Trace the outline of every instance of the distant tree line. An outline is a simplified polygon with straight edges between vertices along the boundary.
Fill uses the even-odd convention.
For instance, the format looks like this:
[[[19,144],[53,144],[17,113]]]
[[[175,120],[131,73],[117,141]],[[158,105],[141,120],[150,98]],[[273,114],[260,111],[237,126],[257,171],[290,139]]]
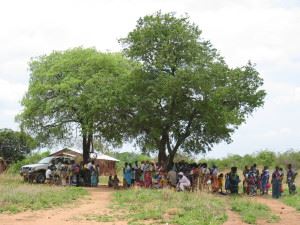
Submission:
[[[230,155],[226,157],[219,159],[204,159],[199,161],[203,162],[207,162],[210,166],[215,165],[219,167],[217,168],[223,169],[227,169],[236,166],[242,170],[246,165],[250,166],[255,163],[259,166],[265,166],[272,167],[279,166],[285,168],[290,163],[298,169],[300,169],[300,151],[294,150],[289,150],[282,153],[276,153],[272,151],[268,150],[264,150],[258,152],[254,154],[247,154],[243,156],[237,155]]]

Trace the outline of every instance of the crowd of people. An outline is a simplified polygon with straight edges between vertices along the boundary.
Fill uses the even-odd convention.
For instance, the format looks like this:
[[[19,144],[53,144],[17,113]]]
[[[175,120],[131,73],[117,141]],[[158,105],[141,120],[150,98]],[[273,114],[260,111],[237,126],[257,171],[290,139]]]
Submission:
[[[78,164],[73,160],[69,161],[65,161],[62,159],[58,158],[49,165],[46,174],[46,183],[59,184],[65,186],[65,185],[82,186],[94,187],[98,186],[99,180],[99,173],[100,175],[99,165],[95,165],[95,162],[92,160],[85,164],[82,162]]]
[[[139,186],[147,188],[160,188],[173,187],[180,191],[206,191],[224,194],[235,194],[239,193],[239,185],[241,181],[237,167],[232,167],[230,171],[224,175],[225,174],[219,172],[218,168],[214,164],[210,169],[206,163],[202,163],[198,164],[194,163],[190,164],[182,161],[173,165],[172,169],[166,170],[157,163],[147,161],[143,161],[140,163],[136,161],[135,163],[125,163],[123,170],[123,186],[126,188],[133,186]],[[253,196],[259,194],[263,195],[268,194],[270,188],[272,187],[272,196],[275,198],[279,198],[283,190],[282,186],[284,177],[284,169],[277,167],[271,175],[267,166],[262,169],[261,174],[255,163],[249,168],[247,165],[243,171],[243,176],[242,185],[244,193]],[[289,192],[291,194],[296,192],[295,180],[297,173],[290,163],[287,167],[286,182],[288,184]],[[113,187],[113,179],[111,178],[112,182],[111,184]],[[119,183],[119,179],[117,177],[117,183]]]
[[[140,163],[136,161],[132,164],[126,162],[123,168],[123,185],[126,189],[132,186],[138,186],[148,188],[167,188],[172,187],[179,191],[204,191],[225,194],[235,194],[239,193],[239,184],[242,182],[243,193],[253,196],[259,194],[264,195],[269,193],[269,190],[272,186],[272,197],[279,198],[283,192],[284,174],[284,169],[277,166],[271,175],[269,168],[265,165],[260,172],[255,163],[251,167],[245,166],[242,174],[243,178],[241,181],[237,167],[232,167],[229,172],[224,174],[220,172],[216,166],[208,167],[207,163],[187,163],[183,161],[174,164],[172,168],[168,170],[156,163],[148,161],[143,161]],[[95,165],[94,161],[92,160],[85,164],[82,161],[79,165],[73,160],[70,162],[65,162],[60,159],[50,164],[46,172],[46,179],[48,183],[52,183],[64,185],[85,186],[96,187],[99,182],[99,165]],[[296,193],[295,179],[298,173],[289,163],[286,170],[286,181],[290,194]],[[108,186],[118,189],[120,181],[117,175],[113,176],[109,176]]]

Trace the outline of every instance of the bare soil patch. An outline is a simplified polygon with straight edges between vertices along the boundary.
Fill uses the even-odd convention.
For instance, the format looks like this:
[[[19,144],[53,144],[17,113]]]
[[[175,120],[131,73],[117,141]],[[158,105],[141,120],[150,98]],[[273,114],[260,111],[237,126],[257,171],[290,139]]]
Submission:
[[[278,200],[272,199],[268,197],[257,197],[256,200],[258,202],[266,205],[269,206],[273,213],[279,216],[280,217],[280,221],[276,223],[272,223],[272,225],[299,225],[300,223],[300,213],[296,211],[296,209],[286,205],[280,201]],[[265,222],[259,221],[258,224],[264,225],[267,224],[271,224]]]
[[[16,214],[0,214],[0,224],[3,225],[78,225],[91,225],[95,224],[118,225],[124,225],[128,223],[124,221],[112,222],[101,222],[91,221],[86,219],[88,215],[94,214],[101,215],[107,215],[111,212],[108,208],[113,190],[105,187],[100,187],[98,188],[89,188],[90,195],[81,200],[79,200],[71,204],[68,204],[63,207],[53,209],[34,211],[28,211]]]

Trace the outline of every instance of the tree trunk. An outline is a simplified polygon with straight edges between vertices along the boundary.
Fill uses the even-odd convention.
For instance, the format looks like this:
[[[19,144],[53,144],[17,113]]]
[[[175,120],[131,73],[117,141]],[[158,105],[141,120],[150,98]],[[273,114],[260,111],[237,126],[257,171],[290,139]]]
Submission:
[[[158,163],[164,167],[166,166],[167,160],[166,150],[165,147],[161,147],[159,148],[158,159]]]
[[[167,160],[166,150],[167,136],[164,134],[162,134],[161,138],[158,143],[158,147],[159,151],[158,156],[158,163],[165,168],[166,168]]]
[[[83,141],[82,146],[83,144],[82,148],[83,146],[83,161],[84,163],[88,163],[90,156],[90,146],[91,142],[90,139],[90,135],[87,135],[85,132],[83,135]]]
[[[175,152],[172,152],[172,153],[168,155],[167,165],[166,166],[167,170],[171,170],[173,168],[174,162]]]

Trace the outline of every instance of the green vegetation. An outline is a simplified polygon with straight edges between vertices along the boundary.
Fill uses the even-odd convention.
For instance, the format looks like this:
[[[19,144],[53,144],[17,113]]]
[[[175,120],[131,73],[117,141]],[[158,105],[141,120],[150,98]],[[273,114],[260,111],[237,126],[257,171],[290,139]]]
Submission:
[[[55,143],[70,138],[75,134],[74,129],[78,128],[82,137],[83,155],[84,162],[88,161],[91,144],[100,141],[114,145],[118,145],[125,141],[133,141],[142,148],[143,153],[158,153],[158,162],[171,165],[178,152],[195,153],[205,152],[211,149],[213,145],[222,141],[230,142],[233,133],[246,119],[256,109],[264,104],[265,91],[261,89],[263,81],[251,62],[242,67],[230,68],[210,42],[203,39],[199,27],[191,21],[188,16],[177,17],[174,13],[165,13],[158,12],[151,15],[147,15],[139,19],[135,28],[119,41],[123,46],[123,53],[102,53],[93,48],[75,48],[64,51],[55,51],[50,54],[32,58],[29,64],[30,77],[29,88],[22,100],[23,111],[16,117],[21,123],[21,128],[34,135],[41,144]]]
[[[27,184],[22,182],[20,177],[13,176],[13,175],[4,174],[0,176],[0,206],[0,213],[7,212],[11,213],[15,213],[27,210],[36,210],[46,208],[50,208],[56,206],[60,206],[66,203],[69,203],[77,199],[82,196],[87,195],[87,191],[81,188],[69,187],[47,186],[48,185]]]
[[[33,58],[29,65],[30,77],[29,88],[22,101],[23,111],[17,117],[25,130],[36,135],[37,140],[41,143],[57,143],[58,141],[68,139],[74,135],[74,129],[78,128],[82,137],[83,151],[83,157],[86,162],[89,157],[89,151],[94,135],[101,133],[102,138],[106,137],[112,143],[118,141],[118,132],[113,132],[110,128],[113,124],[112,118],[113,114],[105,109],[111,101],[111,99],[119,96],[117,84],[116,80],[121,76],[125,76],[132,66],[121,54],[106,53],[102,53],[93,48],[74,48],[64,51],[55,51],[48,55]]]
[[[125,220],[129,221],[129,224],[154,224],[167,223],[183,225],[216,225],[224,223],[226,221],[227,217],[224,210],[224,203],[222,199],[217,198],[204,194],[180,193],[169,190],[130,189],[130,190],[115,192],[112,208],[113,212],[112,211],[113,216],[121,220]]]
[[[35,140],[30,136],[24,132],[14,131],[10,129],[0,129],[0,155],[3,159],[9,163],[19,160],[23,159],[31,150],[35,148],[37,144]]]
[[[284,203],[290,206],[295,208],[296,210],[300,211],[300,192],[299,194],[300,189],[298,187],[297,192],[297,193],[293,195],[289,195],[288,191],[287,187],[285,193],[281,199]]]
[[[88,215],[86,218],[87,220],[101,222],[111,222],[115,221],[115,218],[113,216],[107,215],[98,215],[100,216],[94,215]]]
[[[287,164],[290,163],[296,168],[300,168],[300,151],[295,150],[291,150],[281,153],[277,153],[277,154],[270,150],[262,150],[264,151],[260,151],[255,154],[242,156],[238,155],[230,155],[221,159],[209,159],[199,160],[202,162],[206,161],[209,165],[217,165],[219,169],[227,169],[233,166],[237,166],[239,169],[243,169],[245,165],[249,166],[254,164],[255,163],[258,165],[263,166],[265,165],[270,167],[274,167],[277,165],[282,166],[280,167],[286,168]]]
[[[197,25],[191,22],[188,16],[177,17],[174,13],[163,13],[159,11],[151,15],[147,15],[139,19],[135,28],[124,38],[120,40],[124,47],[124,54],[136,63],[141,63],[140,68],[135,68],[126,81],[120,102],[116,101],[116,106],[112,109],[125,127],[124,132],[126,137],[131,137],[136,140],[144,152],[158,152],[158,161],[171,165],[177,153],[181,151],[192,153],[206,152],[211,149],[213,145],[222,141],[230,142],[232,133],[257,108],[263,105],[265,93],[261,88],[263,81],[254,67],[250,62],[243,67],[235,68],[230,68],[209,41],[204,40],[201,35],[201,31]],[[119,110],[126,101],[126,111]]]
[[[248,199],[240,197],[236,197],[233,199],[231,199],[231,209],[236,212],[240,214],[242,219],[245,223],[252,224],[256,224],[257,220],[259,219],[263,219],[271,223],[272,222],[277,222],[280,218],[277,216],[272,214],[270,208],[267,206],[263,204],[257,203],[253,200]]]

